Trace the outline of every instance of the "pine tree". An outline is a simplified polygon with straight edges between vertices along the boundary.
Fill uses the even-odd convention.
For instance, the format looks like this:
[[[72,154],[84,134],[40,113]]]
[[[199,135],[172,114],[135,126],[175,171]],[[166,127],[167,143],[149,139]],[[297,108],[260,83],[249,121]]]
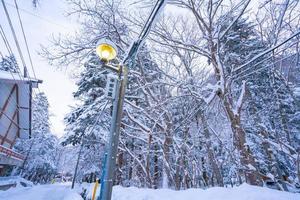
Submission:
[[[15,73],[17,72],[18,66],[16,59],[15,59],[14,55],[9,55],[11,56],[2,57],[2,59],[0,61],[0,70],[7,71]]]

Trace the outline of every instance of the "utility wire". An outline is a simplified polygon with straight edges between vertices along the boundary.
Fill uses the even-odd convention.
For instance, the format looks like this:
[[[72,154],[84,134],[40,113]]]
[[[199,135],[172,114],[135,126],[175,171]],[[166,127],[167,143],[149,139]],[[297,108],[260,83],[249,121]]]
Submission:
[[[8,21],[9,23],[10,28],[13,35],[14,40],[18,50],[19,55],[21,59],[22,64],[24,68],[24,77],[27,77],[28,76],[27,72],[28,72],[24,58],[18,41],[13,25],[7,9],[5,4],[4,0],[2,0],[2,4]]]
[[[126,62],[131,62],[134,60],[137,53],[140,47],[143,43],[145,39],[149,33],[152,26],[155,22],[156,16],[160,14],[166,3],[166,0],[158,0],[155,5],[146,21],[146,23],[143,27],[138,37],[131,46],[122,61],[122,65],[128,63]]]
[[[25,33],[23,24],[21,18],[18,5],[16,0],[14,0],[15,6],[17,11],[18,17],[18,18],[22,32],[23,37],[25,44],[28,56],[30,63],[34,78],[37,79],[33,63],[30,51],[29,52],[29,48],[26,35]],[[39,88],[37,88],[39,92],[40,94],[41,92]]]
[[[2,38],[7,50],[10,55],[12,55],[12,52],[11,47],[7,39],[4,31],[1,24],[0,25],[0,34]]]
[[[298,31],[279,44],[276,45],[257,55],[249,61],[246,63],[235,69],[234,72],[235,72],[242,69],[243,68],[248,65],[260,58],[269,53],[273,51],[286,43],[295,37],[299,35],[300,35],[300,30],[298,30]]]
[[[272,55],[271,55],[266,58],[262,60],[257,63],[256,63],[252,66],[253,65],[248,65],[248,67],[244,67],[245,69],[239,72],[238,73],[235,69],[234,73],[235,72],[237,73],[233,74],[233,79],[239,78],[238,76],[242,75],[243,76],[246,74],[244,73],[250,72],[252,72],[248,70],[250,70],[257,66],[262,64],[267,61],[275,57]],[[299,41],[296,41],[294,42],[288,46],[284,48],[277,52],[276,53],[277,55],[282,52],[283,52],[288,49],[294,46],[294,45],[299,43]]]
[[[14,56],[13,51],[12,53],[12,49],[8,40],[7,39],[6,35],[0,23],[0,34],[4,43],[5,43],[5,46],[10,56]],[[21,71],[18,65],[14,66],[16,67],[16,70],[18,75],[20,79],[20,80],[24,80],[24,79],[21,74]],[[13,79],[16,81],[16,79],[15,79],[13,74],[10,70],[9,72],[11,73]]]
[[[40,20],[47,22],[47,23],[62,27],[63,28],[67,30],[69,30],[66,26],[59,24],[51,20],[36,14],[29,11],[23,8],[19,7],[19,9],[20,11],[32,16],[33,16]],[[10,3],[5,1],[8,6],[16,8],[15,5],[14,5]]]
[[[269,67],[272,67],[277,63],[289,58],[298,54],[298,53],[290,55],[289,55],[285,57],[281,58],[281,59],[276,61],[271,64],[261,67],[257,69],[256,70],[244,75],[238,77],[233,80],[238,80],[242,78],[244,78],[258,72],[260,72],[260,71]]]
[[[25,33],[22,21],[21,19],[19,10],[18,5],[16,1],[17,0],[14,0],[15,6],[17,11],[18,17],[19,22],[21,27],[22,33],[26,47],[27,53],[28,53],[28,57],[30,62],[33,73],[35,79],[37,79],[36,76],[32,60],[28,45],[27,39]]]
[[[11,46],[8,40],[7,39],[6,35],[0,23],[0,34],[4,42],[8,52],[11,56],[14,56],[14,54],[13,54]],[[22,74],[20,69],[18,65],[16,65],[16,67],[17,73],[20,79],[21,80],[25,81],[24,77],[22,77]],[[9,71],[12,75],[13,79],[16,81],[14,77],[14,76],[11,71]]]

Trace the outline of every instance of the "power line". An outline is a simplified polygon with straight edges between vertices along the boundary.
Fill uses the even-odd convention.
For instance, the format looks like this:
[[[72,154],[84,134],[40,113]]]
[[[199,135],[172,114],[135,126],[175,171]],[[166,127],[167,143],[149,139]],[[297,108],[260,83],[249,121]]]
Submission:
[[[27,39],[25,33],[22,21],[20,15],[18,5],[16,1],[17,0],[14,0],[15,6],[17,11],[19,22],[21,27],[22,33],[26,47],[27,53],[28,53],[28,57],[30,62],[34,77],[36,80],[36,76],[32,60],[28,45]]]
[[[33,74],[35,79],[37,79],[33,63],[32,58],[30,53],[28,44],[26,35],[24,29],[20,14],[18,5],[16,1],[17,0],[14,0],[15,6],[17,11],[19,22],[21,27],[22,33],[26,48],[27,52],[31,67]],[[40,94],[41,92],[39,88],[37,88],[39,92]]]
[[[300,30],[298,30],[298,31],[279,44],[272,47],[261,53],[257,55],[249,61],[246,63],[235,69],[234,72],[235,72],[241,69],[250,64],[258,59],[271,52],[283,45],[295,37],[299,35],[300,35]]]
[[[9,23],[10,28],[13,35],[14,40],[18,50],[19,55],[21,59],[22,64],[24,68],[24,77],[27,77],[27,72],[28,72],[24,58],[18,41],[13,25],[11,20],[7,9],[5,4],[4,0],[2,0],[2,4],[8,21]]]
[[[275,55],[271,55],[262,60],[257,63],[256,62],[253,66],[251,65],[245,66],[243,70],[239,72],[236,71],[238,70],[234,70],[235,74],[233,74],[233,79],[239,78],[237,77],[241,75],[243,76],[248,75],[244,73],[251,72],[250,70],[251,70],[257,66],[262,64],[271,59],[275,57]],[[294,42],[288,46],[282,49],[275,53],[278,55],[280,53],[285,51],[290,48],[299,43],[299,41],[296,41]],[[241,67],[240,69],[242,69]]]
[[[14,56],[13,51],[12,53],[12,49],[9,43],[9,41],[8,41],[4,31],[0,23],[0,34],[4,43],[5,43],[5,46],[9,54],[9,55]],[[18,65],[14,66],[16,67],[16,70],[20,79],[23,80],[24,80],[24,79],[21,74],[21,71]],[[14,76],[11,71],[9,71],[11,74],[13,79],[16,81],[14,77]]]
[[[60,24],[59,24],[51,20],[36,14],[29,11],[23,8],[19,7],[19,9],[20,11],[32,16],[33,16],[39,19],[40,20],[44,21],[51,24],[62,27],[62,28],[70,30],[65,26]],[[16,9],[16,6],[12,4],[5,1],[7,5]]]
[[[3,29],[0,23],[0,34],[5,44],[5,46],[9,54],[13,56],[14,55],[12,51],[12,49],[9,42]],[[18,65],[16,65],[16,70],[18,75],[21,81],[22,79],[24,82],[24,77],[23,77],[20,69]],[[13,74],[10,72],[12,76],[12,78],[16,81]],[[26,92],[29,94],[30,92],[27,90]],[[33,90],[34,95],[37,95],[34,92]]]
[[[4,42],[8,52],[11,56],[14,56],[13,52],[8,40],[7,39],[6,35],[0,23],[0,34]],[[19,77],[21,80],[25,80],[24,79],[21,74],[21,71],[18,65],[16,65],[16,69]],[[14,76],[13,76],[12,72],[8,71],[12,74],[13,79],[15,80]]]
[[[10,55],[12,55],[12,51],[9,43],[6,37],[3,29],[1,23],[0,26],[0,34],[2,38],[7,50]]]
[[[264,69],[270,67],[275,66],[275,64],[289,58],[294,56],[298,54],[298,53],[290,55],[284,57],[280,59],[275,62],[274,62],[271,64],[258,68],[256,70],[242,76],[240,76],[234,79],[234,80],[238,80],[245,77],[249,76],[255,73],[259,72]]]

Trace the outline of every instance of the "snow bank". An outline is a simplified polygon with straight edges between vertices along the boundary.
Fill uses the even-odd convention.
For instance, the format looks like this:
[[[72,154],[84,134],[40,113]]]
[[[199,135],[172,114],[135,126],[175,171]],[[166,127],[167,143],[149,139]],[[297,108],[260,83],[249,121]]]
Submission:
[[[231,188],[224,188],[216,187],[205,190],[199,189],[190,189],[181,191],[177,191],[166,189],[152,190],[154,189],[140,189],[132,187],[128,188],[124,188],[119,186],[114,187],[113,196],[113,200],[300,200],[300,194],[289,193],[270,189],[243,184],[242,186]]]
[[[10,176],[8,177],[0,177],[0,188],[1,186],[12,185],[16,185],[18,188],[18,186],[31,187],[33,186],[33,183],[21,177],[17,176]]]

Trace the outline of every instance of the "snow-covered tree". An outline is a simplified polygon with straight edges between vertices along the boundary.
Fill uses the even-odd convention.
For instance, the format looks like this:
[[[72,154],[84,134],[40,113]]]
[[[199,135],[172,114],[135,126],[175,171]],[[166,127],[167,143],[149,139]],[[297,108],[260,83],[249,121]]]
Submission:
[[[49,105],[48,101],[44,93],[39,93],[33,98],[32,109],[32,133],[29,139],[20,139],[15,146],[18,151],[25,155],[25,159],[23,165],[16,169],[15,173],[19,173],[23,177],[36,183],[47,183],[53,178],[57,171],[58,157],[58,141],[57,137],[53,135],[50,131],[49,117],[49,113],[48,109]]]
[[[165,186],[176,189],[240,184],[244,182],[257,185],[276,184],[280,190],[296,184],[299,170],[298,134],[299,107],[295,93],[297,86],[283,80],[282,72],[278,73],[276,62],[291,51],[280,54],[269,52],[252,61],[258,54],[282,40],[280,21],[285,20],[285,7],[280,8],[276,27],[264,29],[255,23],[246,11],[250,4],[250,0],[226,3],[222,1],[198,0],[193,1],[178,0],[169,2],[183,11],[178,17],[173,14],[163,16],[152,30],[146,42],[138,53],[135,65],[131,66],[122,122],[115,183],[127,186],[151,187],[156,188]],[[109,39],[117,44],[119,52],[119,59],[122,59],[136,33],[145,22],[142,14],[130,13],[126,12],[126,2],[117,0],[91,1],[71,0],[72,5],[71,14],[79,14],[82,29],[73,37],[64,36],[53,41],[53,48],[45,48],[43,52],[51,64],[67,65],[74,64],[82,69],[77,78],[78,89],[73,96],[80,101],[66,118],[67,132],[63,143],[77,145],[76,152],[82,144],[83,151],[79,166],[79,180],[89,173],[93,175],[101,173],[101,166],[107,142],[111,113],[111,103],[103,96],[107,76],[110,72],[106,69],[93,52],[97,42],[101,38]],[[286,6],[293,8],[295,1],[286,2]],[[136,2],[135,5],[144,5],[144,2]],[[115,65],[119,62],[115,59],[111,64]],[[242,65],[251,61],[246,67]],[[268,66],[273,64],[273,70]]]
[[[10,56],[2,57],[2,59],[0,61],[0,70],[7,71],[9,71],[15,73],[17,72],[18,66],[17,62],[14,56],[12,55]]]

